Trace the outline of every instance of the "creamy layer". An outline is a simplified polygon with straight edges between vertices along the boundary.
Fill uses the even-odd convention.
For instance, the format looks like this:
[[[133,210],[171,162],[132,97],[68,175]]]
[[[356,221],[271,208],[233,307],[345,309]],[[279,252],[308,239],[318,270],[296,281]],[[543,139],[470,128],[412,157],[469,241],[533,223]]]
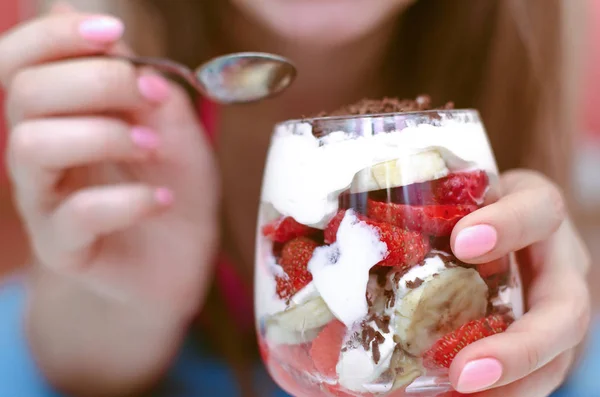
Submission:
[[[409,124],[398,131],[358,137],[343,131],[335,132],[321,138],[312,135],[312,127],[309,123],[281,124],[275,130],[268,156],[263,185],[262,201],[273,205],[280,214],[293,217],[300,223],[323,228],[327,222],[337,211],[339,194],[350,187],[354,177],[362,170],[386,161],[397,160],[401,163],[411,164],[410,156],[425,151],[437,150],[444,159],[449,170],[462,170],[476,167],[497,174],[496,164],[482,124],[445,118],[434,124]],[[419,169],[413,168],[415,175],[404,174],[401,179],[408,183],[420,182]]]

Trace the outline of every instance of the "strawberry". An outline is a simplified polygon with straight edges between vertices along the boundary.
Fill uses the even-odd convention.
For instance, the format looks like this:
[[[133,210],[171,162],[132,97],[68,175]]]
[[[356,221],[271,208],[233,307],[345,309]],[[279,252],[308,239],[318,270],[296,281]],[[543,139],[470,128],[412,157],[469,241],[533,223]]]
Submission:
[[[369,200],[367,215],[375,221],[386,222],[399,227],[405,228],[433,236],[449,236],[458,221],[478,208],[476,205],[436,205],[414,206],[402,204],[380,202],[372,200]]]
[[[312,343],[310,353],[315,367],[321,375],[329,379],[337,379],[336,367],[340,357],[343,341],[347,330],[345,325],[338,320],[334,320],[327,325],[317,336]]]
[[[425,352],[423,356],[423,363],[425,368],[432,369],[449,368],[453,360],[460,351],[466,346],[484,338],[496,334],[504,332],[508,327],[512,321],[511,317],[496,314],[491,316],[475,320],[463,325],[457,330],[444,336],[433,345],[431,349]]]
[[[489,262],[477,265],[477,270],[483,279],[492,276],[507,273],[509,270],[510,265],[509,258],[505,256],[499,259]]]
[[[342,221],[345,216],[346,212],[345,210],[341,210],[330,220],[325,229],[324,234],[324,240],[326,244],[332,244],[336,241],[337,237],[337,232]]]
[[[311,357],[309,353],[311,347],[311,343],[303,343],[305,344],[289,345],[278,345],[272,349],[272,355],[281,363],[292,367],[297,371],[315,374],[316,371]]]
[[[388,254],[384,260],[378,263],[379,266],[389,266],[407,268],[422,262],[425,256],[430,251],[429,239],[420,233],[413,231],[406,230],[384,222],[378,222],[357,213],[358,219],[375,228],[379,235],[380,240],[387,245]],[[330,244],[336,241],[337,232],[346,212],[342,210],[330,221],[325,230],[325,242]]]
[[[482,203],[484,195],[489,184],[489,179],[487,173],[481,169],[477,171],[467,172],[452,173],[445,177],[432,182],[432,191],[437,203],[442,204],[472,204],[479,205]]]
[[[293,217],[282,217],[262,227],[262,234],[275,242],[284,243],[296,237],[308,236],[314,233],[318,232],[318,230],[299,223]]]
[[[276,279],[277,284],[276,291],[280,298],[284,299],[288,299],[293,295],[312,281],[312,274],[308,271],[307,266],[315,249],[319,245],[311,239],[304,237],[299,237],[289,241],[283,246],[279,260],[279,264],[287,276],[277,276]]]

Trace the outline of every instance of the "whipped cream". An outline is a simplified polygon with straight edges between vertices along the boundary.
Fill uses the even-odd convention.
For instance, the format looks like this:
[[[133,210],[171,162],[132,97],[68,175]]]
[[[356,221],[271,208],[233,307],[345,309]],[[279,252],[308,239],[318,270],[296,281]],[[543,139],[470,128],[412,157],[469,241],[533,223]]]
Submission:
[[[300,305],[319,296],[319,294],[315,286],[315,282],[311,282],[291,297],[291,303],[294,305]]]
[[[373,332],[381,334],[385,340],[381,343],[374,341],[370,342],[367,349],[359,341],[353,340],[349,341],[348,338],[353,338],[357,333],[352,331],[358,331],[359,336],[362,329],[357,327],[349,332],[345,344],[347,348],[342,350],[336,369],[339,379],[339,384],[350,390],[361,392],[383,393],[388,391],[392,388],[393,384],[392,380],[380,383],[376,382],[383,373],[389,369],[391,360],[395,349],[395,343],[391,332],[385,332],[377,326],[374,320],[365,325],[372,328]],[[378,360],[375,362],[373,349],[378,349]]]
[[[288,277],[282,267],[277,264],[276,259],[272,254],[273,248],[273,244],[269,239],[261,238],[260,230],[257,231],[257,248],[255,254],[255,260],[257,264],[255,272],[255,297],[256,307],[261,309],[258,313],[258,320],[265,315],[271,315],[285,310],[286,306],[286,302],[278,297],[276,290],[276,277]]]
[[[333,245],[316,248],[308,265],[308,270],[312,273],[314,286],[321,296],[333,314],[348,327],[365,316],[369,312],[365,293],[369,279],[369,270],[376,264],[385,258],[387,254],[387,245],[379,239],[377,229],[359,220],[353,210],[347,210],[337,233],[337,241]]]
[[[426,258],[423,264],[412,268],[398,281],[397,285],[393,285],[396,295],[396,299],[402,299],[413,289],[408,286],[409,283],[415,283],[418,278],[424,282],[426,282],[430,280],[437,274],[441,273],[446,267],[445,263],[440,256],[436,255],[436,256]],[[391,278],[393,278],[393,273],[391,273]]]
[[[450,171],[476,166],[497,175],[497,167],[482,124],[472,119],[459,120],[455,114],[451,119],[443,114],[441,120],[417,123],[407,122],[395,132],[368,135],[369,123],[364,122],[362,137],[339,130],[319,139],[313,135],[311,124],[306,122],[291,122],[280,124],[276,127],[268,155],[263,186],[262,201],[272,204],[279,213],[294,217],[298,222],[323,229],[327,222],[337,211],[339,194],[350,187],[354,177],[360,171],[379,163],[406,158],[420,152],[435,149],[443,156]],[[409,174],[402,179],[415,180]]]

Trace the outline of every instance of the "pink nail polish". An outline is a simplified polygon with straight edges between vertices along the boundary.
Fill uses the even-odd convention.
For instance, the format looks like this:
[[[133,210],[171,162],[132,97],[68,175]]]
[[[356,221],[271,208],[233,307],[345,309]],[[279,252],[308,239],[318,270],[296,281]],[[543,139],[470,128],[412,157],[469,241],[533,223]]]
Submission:
[[[498,360],[490,358],[486,358],[469,362],[465,365],[459,377],[457,385],[457,390],[461,393],[470,393],[486,389],[497,383],[501,378],[503,370],[502,365]]]
[[[122,36],[124,32],[124,24],[119,19],[111,17],[93,17],[82,22],[79,26],[79,33],[84,39],[99,43],[110,43],[119,40]]]
[[[174,196],[171,190],[167,188],[157,188],[155,192],[155,198],[158,203],[164,206],[168,206],[172,204],[174,200]]]
[[[170,87],[168,82],[162,77],[158,75],[145,75],[139,77],[138,82],[138,89],[142,96],[151,101],[156,102],[161,102],[165,100],[168,96],[170,92]]]
[[[497,233],[494,227],[487,225],[478,225],[466,228],[459,232],[454,244],[454,252],[456,256],[462,259],[471,259],[476,258],[485,254],[492,250],[496,246],[497,240]]]
[[[159,146],[160,142],[158,135],[151,130],[145,127],[134,127],[131,131],[131,138],[135,145],[141,148],[146,149],[155,149]]]

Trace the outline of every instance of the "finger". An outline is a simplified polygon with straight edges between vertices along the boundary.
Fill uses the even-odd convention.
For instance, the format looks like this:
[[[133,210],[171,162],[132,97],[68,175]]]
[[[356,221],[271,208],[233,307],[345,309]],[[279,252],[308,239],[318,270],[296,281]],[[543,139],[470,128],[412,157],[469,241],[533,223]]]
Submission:
[[[71,13],[76,12],[76,9],[69,3],[65,1],[55,1],[51,6],[49,12],[51,14],[60,14]]]
[[[160,145],[159,136],[147,127],[138,126],[132,127],[121,120],[98,117],[82,117],[80,118],[67,118],[47,119],[25,122],[17,126],[10,134],[8,148],[8,166],[10,174],[15,183],[17,194],[24,202],[38,201],[49,192],[66,169],[108,161],[142,161],[155,153]]]
[[[90,188],[76,192],[62,203],[51,217],[55,246],[64,252],[76,252],[90,246],[96,239],[130,227],[152,214],[171,205],[173,201],[173,193],[167,188],[155,188],[143,185],[123,185],[121,186],[97,187]]]
[[[509,396],[528,397],[545,397],[549,396],[562,385],[573,361],[573,351],[564,353],[542,368],[533,373],[529,376],[519,380],[506,386],[469,395],[475,397],[505,397]]]
[[[519,250],[539,241],[546,239],[558,229],[565,218],[564,200],[560,191],[555,184],[540,176],[529,172],[520,172],[504,178],[510,182],[505,184],[507,194],[497,202],[468,215],[459,222],[453,231],[451,239],[452,248],[456,256],[463,261],[471,263],[485,263],[499,258],[511,252]]]
[[[7,87],[18,70],[31,66],[67,58],[93,55],[106,52],[121,38],[124,32],[124,25],[120,20],[112,16],[94,15],[87,15],[76,13],[56,12],[40,18],[32,20],[16,27],[0,38],[0,83]]]
[[[586,286],[582,278],[574,272],[565,270],[561,272],[543,273],[536,280],[532,286],[532,309],[509,327],[507,331],[479,341],[466,347],[457,355],[450,368],[450,378],[454,387],[461,392],[468,392],[506,385],[528,376],[553,360],[562,353],[573,348],[584,339],[589,322],[590,312]]]
[[[7,109],[11,123],[15,123],[26,118],[36,118],[68,114],[78,114],[128,112],[148,109],[151,105],[164,101],[170,93],[170,84],[160,76],[140,72],[131,64],[117,60],[104,58],[80,59],[65,61],[28,68],[18,73],[14,79],[7,100]]]

